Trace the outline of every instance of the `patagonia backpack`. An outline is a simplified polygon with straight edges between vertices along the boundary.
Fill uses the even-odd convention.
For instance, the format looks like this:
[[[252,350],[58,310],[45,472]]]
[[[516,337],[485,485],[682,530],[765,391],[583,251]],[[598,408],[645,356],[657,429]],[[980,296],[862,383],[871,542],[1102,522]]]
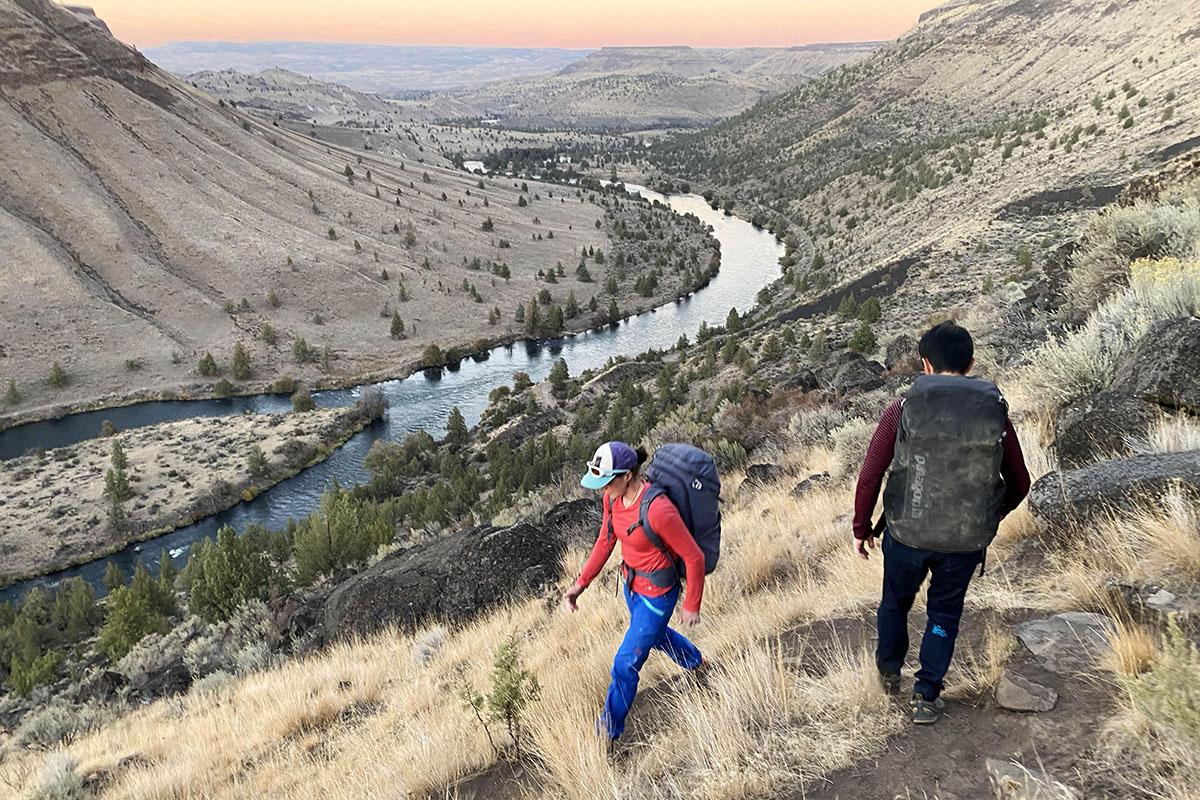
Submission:
[[[672,443],[662,445],[657,449],[646,470],[646,479],[651,485],[644,493],[639,506],[639,523],[650,542],[664,554],[671,555],[661,538],[653,531],[648,519],[649,506],[655,498],[665,494],[675,507],[705,557],[705,574],[713,573],[719,559],[721,535],[720,482],[716,465],[709,453],[688,444]],[[663,588],[674,586],[684,574],[683,565],[678,558],[674,567],[642,574],[655,585]]]
[[[904,398],[891,468],[884,494],[885,517],[889,531],[896,540],[912,547],[942,552],[970,552],[985,549],[996,535],[1006,492],[1001,470],[1008,406],[995,383],[974,377],[938,374],[919,377]]]

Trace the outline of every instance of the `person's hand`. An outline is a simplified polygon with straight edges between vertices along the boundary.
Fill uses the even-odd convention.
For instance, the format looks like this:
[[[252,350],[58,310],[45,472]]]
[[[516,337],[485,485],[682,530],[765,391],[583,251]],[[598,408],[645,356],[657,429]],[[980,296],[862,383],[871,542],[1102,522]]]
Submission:
[[[853,543],[853,548],[856,555],[863,560],[869,560],[869,553],[866,551],[875,549],[875,544],[874,537],[869,537],[865,539],[854,538]]]
[[[681,610],[680,615],[680,620],[683,625],[690,627],[694,627],[700,623],[700,614],[698,611],[694,612],[686,610]]]
[[[564,593],[563,600],[564,605],[570,612],[574,612],[578,610],[577,599],[584,591],[584,587],[576,582]]]

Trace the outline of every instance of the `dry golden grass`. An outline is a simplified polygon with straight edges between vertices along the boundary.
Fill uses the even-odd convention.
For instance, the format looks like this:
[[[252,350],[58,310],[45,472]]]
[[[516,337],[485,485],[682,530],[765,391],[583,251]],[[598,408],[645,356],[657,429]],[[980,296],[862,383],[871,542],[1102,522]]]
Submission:
[[[1177,488],[1132,512],[1111,516],[1087,536],[1087,547],[1069,543],[1047,555],[1048,568],[1037,585],[1039,592],[1058,608],[1076,608],[1094,603],[1097,589],[1113,580],[1130,583],[1154,581],[1170,587],[1189,586],[1200,578],[1200,511],[1193,496],[1185,489]]]
[[[778,459],[797,475],[828,471],[839,477],[799,498],[790,495],[791,479],[739,496],[726,507],[724,552],[719,570],[706,585],[702,626],[687,632],[715,664],[709,690],[692,686],[666,658],[654,655],[646,664],[624,751],[615,761],[607,757],[594,729],[627,615],[610,567],[582,597],[576,615],[538,599],[513,604],[450,632],[383,633],[243,678],[221,693],[155,703],[65,747],[83,774],[106,769],[115,777],[103,796],[141,799],[271,797],[334,800],[380,796],[453,797],[460,781],[497,763],[487,737],[455,697],[455,686],[463,677],[485,686],[495,650],[513,632],[521,636],[524,665],[537,676],[542,694],[525,716],[526,748],[539,766],[523,790],[527,797],[634,798],[737,798],[770,796],[783,787],[814,787],[826,774],[868,756],[906,723],[881,692],[871,657],[858,642],[838,642],[822,630],[801,641],[780,636],[822,621],[862,617],[878,601],[882,559],[877,549],[868,562],[850,555],[853,463],[868,431],[863,423],[846,428],[834,443],[781,451]],[[1094,607],[1107,576],[1200,578],[1200,513],[1183,494],[1172,494],[1158,507],[1107,524],[1089,536],[1089,548],[1070,547],[1023,571],[1010,570],[1006,559],[1036,528],[1024,507],[1009,517],[989,555],[987,575],[974,581],[967,599],[971,610]],[[1015,644],[1011,631],[991,624],[978,647],[962,642],[948,681],[948,696],[973,703],[990,695]],[[1018,385],[1011,399],[1033,477],[1052,469],[1045,416],[1021,415],[1025,393]],[[1114,638],[1113,669],[1131,676],[1153,660],[1151,637],[1125,624]],[[26,792],[38,783],[42,759],[28,753],[7,767]],[[564,582],[577,574],[588,552],[578,547],[564,556]]]

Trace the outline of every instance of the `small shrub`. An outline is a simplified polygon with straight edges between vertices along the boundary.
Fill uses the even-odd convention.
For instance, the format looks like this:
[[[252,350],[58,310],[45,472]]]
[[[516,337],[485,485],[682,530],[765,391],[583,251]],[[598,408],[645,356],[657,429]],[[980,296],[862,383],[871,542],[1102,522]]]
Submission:
[[[233,675],[223,670],[218,670],[194,681],[189,691],[192,696],[201,697],[219,697],[229,692],[236,681]]]
[[[489,726],[495,723],[503,723],[519,755],[523,738],[522,731],[522,718],[526,707],[538,697],[539,687],[536,677],[522,666],[519,640],[514,633],[497,649],[490,678],[490,691],[485,696],[465,677],[461,680],[457,693],[465,708],[474,714],[478,722],[483,728],[494,751],[499,752]]]
[[[310,393],[306,388],[301,387],[294,392],[291,399],[293,411],[297,413],[303,413],[311,411],[315,409],[315,402]]]
[[[211,352],[206,352],[199,361],[197,367],[197,371],[201,376],[208,377],[215,377],[218,373],[218,368]]]
[[[54,361],[50,369],[47,379],[47,384],[54,388],[64,388],[69,382],[69,377],[58,361]]]
[[[86,796],[84,778],[76,772],[78,761],[62,752],[53,752],[47,756],[42,782],[31,796],[31,800],[78,800]]]
[[[245,380],[249,378],[251,373],[250,358],[248,350],[242,342],[236,342],[234,348],[233,356],[231,364],[231,373],[235,380]]]
[[[849,349],[862,354],[867,355],[873,353],[877,348],[877,343],[876,338],[867,322],[863,322],[852,336],[848,344]]]
[[[235,391],[235,386],[226,379],[222,379],[213,386],[213,393],[216,398],[227,398],[232,396]]]
[[[269,470],[269,463],[263,450],[257,443],[251,446],[247,456],[247,465],[252,475],[259,476],[265,475]]]
[[[1131,206],[1105,209],[1090,220],[1081,237],[1081,246],[1072,257],[1073,266],[1066,294],[1073,308],[1083,312],[1092,309],[1127,283],[1130,265],[1141,258],[1169,258],[1188,259],[1200,256],[1200,202],[1193,199],[1176,205],[1139,202]]]

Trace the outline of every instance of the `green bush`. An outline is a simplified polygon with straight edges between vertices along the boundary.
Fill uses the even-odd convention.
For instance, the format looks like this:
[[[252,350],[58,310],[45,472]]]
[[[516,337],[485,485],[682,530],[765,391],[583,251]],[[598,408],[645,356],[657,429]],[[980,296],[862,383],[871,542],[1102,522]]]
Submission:
[[[251,373],[250,358],[248,350],[241,342],[235,343],[231,365],[231,373],[235,380],[245,380],[249,378]]]
[[[137,642],[150,633],[166,633],[170,628],[168,617],[175,612],[175,600],[173,595],[163,591],[140,561],[128,586],[120,587],[109,596],[107,614],[98,640],[97,649],[113,662],[120,660]]]
[[[21,396],[17,389],[15,380],[11,379],[10,378],[5,396],[5,400],[8,405],[15,405],[21,402]]]
[[[53,361],[47,380],[47,384],[54,388],[64,388],[69,382],[69,378],[65,371],[61,366],[58,361]]]
[[[376,552],[380,546],[391,542],[394,536],[393,511],[390,502],[382,504],[341,492],[336,484],[323,495],[320,509],[300,523],[295,534],[294,543],[297,579],[301,585],[311,585],[320,575],[328,575],[354,562],[364,560]]]
[[[212,377],[218,375],[218,368],[211,352],[206,352],[199,361],[197,367],[197,371],[201,376]]]
[[[490,724],[503,723],[513,744],[519,753],[523,742],[522,721],[524,711],[530,703],[536,701],[539,693],[539,686],[535,675],[522,667],[519,638],[513,633],[498,649],[494,658],[488,694],[484,695],[465,677],[461,680],[457,693],[465,708],[472,713],[483,728],[494,751],[499,752],[492,735]]]
[[[307,388],[301,387],[294,392],[291,398],[292,405],[294,412],[299,413],[309,412],[315,409],[315,402]]]
[[[430,344],[424,349],[422,358],[423,366],[428,368],[441,366],[444,362],[444,357],[440,347],[436,344]]]
[[[189,582],[187,595],[189,611],[211,623],[227,620],[242,606],[252,600],[268,600],[272,583],[277,581],[267,557],[245,537],[239,537],[234,529],[224,525],[217,533],[216,542],[206,537],[192,549],[186,569]]]
[[[849,349],[862,354],[867,355],[873,353],[877,348],[877,341],[868,323],[863,322],[852,336],[848,344]]]

